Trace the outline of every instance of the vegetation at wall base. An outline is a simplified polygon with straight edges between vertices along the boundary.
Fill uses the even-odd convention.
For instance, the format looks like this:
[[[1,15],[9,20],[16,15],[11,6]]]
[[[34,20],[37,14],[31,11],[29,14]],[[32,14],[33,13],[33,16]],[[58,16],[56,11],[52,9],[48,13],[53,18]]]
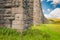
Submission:
[[[58,24],[43,24],[36,26],[32,26],[27,30],[25,30],[21,35],[21,33],[16,31],[16,30],[4,27],[0,27],[0,40],[60,40],[60,25]]]

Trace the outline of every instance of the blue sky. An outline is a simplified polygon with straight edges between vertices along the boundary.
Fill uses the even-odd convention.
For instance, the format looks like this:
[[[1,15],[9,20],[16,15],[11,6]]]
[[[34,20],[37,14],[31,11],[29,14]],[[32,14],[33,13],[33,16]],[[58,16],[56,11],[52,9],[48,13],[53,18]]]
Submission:
[[[51,4],[57,0],[54,1],[55,0],[43,0],[41,1],[43,12],[44,14],[48,14],[56,8],[60,8],[60,3],[57,1],[56,4]],[[54,7],[54,5],[55,5],[55,6]]]

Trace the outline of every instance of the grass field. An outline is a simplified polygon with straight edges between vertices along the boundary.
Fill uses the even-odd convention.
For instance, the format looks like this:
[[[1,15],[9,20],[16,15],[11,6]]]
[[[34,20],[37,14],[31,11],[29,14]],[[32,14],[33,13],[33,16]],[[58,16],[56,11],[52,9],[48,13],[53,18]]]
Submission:
[[[40,25],[36,27],[32,28],[34,29],[38,29],[44,32],[50,36],[49,39],[46,40],[60,40],[60,25],[58,24],[43,24],[45,25]],[[40,26],[41,26],[41,27],[40,28]]]
[[[50,23],[51,22],[55,24],[60,24],[60,19],[56,18],[52,18],[54,19],[48,19]]]
[[[58,24],[40,24],[42,25],[35,26],[31,26],[31,28],[25,31],[21,34],[21,33],[16,32],[16,30],[14,30],[6,28],[3,27],[3,29],[1,26],[0,31],[0,40],[60,40],[60,25]]]

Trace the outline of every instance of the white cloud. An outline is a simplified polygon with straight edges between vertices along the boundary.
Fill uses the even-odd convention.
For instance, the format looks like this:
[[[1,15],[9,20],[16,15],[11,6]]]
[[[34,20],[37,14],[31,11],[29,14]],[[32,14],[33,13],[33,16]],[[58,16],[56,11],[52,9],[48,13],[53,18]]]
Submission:
[[[47,18],[60,18],[60,8],[58,8],[54,9],[54,10],[49,13],[51,14],[45,14],[43,15]]]
[[[52,4],[57,5],[55,4],[60,4],[60,0],[51,0],[53,1]]]
[[[44,8],[43,10],[43,14],[45,12]]]
[[[45,13],[45,11],[51,12],[51,10],[49,9],[45,10],[43,10],[43,13]],[[49,15],[48,17],[49,14],[45,14],[43,15],[47,18],[49,18]]]
[[[48,14],[49,18],[60,18],[60,8],[58,8],[54,9],[49,15]]]
[[[45,0],[41,0],[41,2],[43,1]]]
[[[51,5],[52,3],[55,7],[57,4],[60,4],[60,0],[47,0],[47,2],[52,1]]]
[[[49,12],[52,10],[48,9],[46,10]]]
[[[48,14],[45,14],[43,15],[47,18],[49,18]]]

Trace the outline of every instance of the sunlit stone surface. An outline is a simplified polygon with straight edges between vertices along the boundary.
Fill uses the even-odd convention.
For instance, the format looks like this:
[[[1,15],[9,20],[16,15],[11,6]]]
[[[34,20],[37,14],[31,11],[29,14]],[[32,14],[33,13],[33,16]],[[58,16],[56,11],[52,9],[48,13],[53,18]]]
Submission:
[[[0,0],[0,26],[5,26],[9,28],[11,28],[21,30],[27,29],[29,26],[33,24],[36,25],[43,23],[47,22],[46,21],[45,17],[44,16],[42,11],[41,4],[40,0],[7,0],[3,1],[5,0]]]

